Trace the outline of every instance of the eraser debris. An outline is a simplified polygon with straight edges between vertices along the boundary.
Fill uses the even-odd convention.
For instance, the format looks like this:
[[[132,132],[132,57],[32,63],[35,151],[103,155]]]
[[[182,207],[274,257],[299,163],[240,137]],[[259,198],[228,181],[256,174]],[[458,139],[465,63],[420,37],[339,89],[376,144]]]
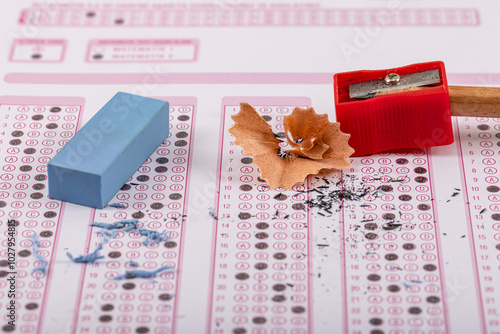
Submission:
[[[103,245],[104,244],[100,243],[95,250],[91,253],[84,255],[80,255],[75,258],[68,252],[67,253],[68,258],[73,262],[78,263],[93,263],[98,260],[104,258],[104,256],[98,254],[101,249],[102,251]]]
[[[114,232],[117,230],[120,230],[124,232],[129,232],[135,230],[140,234],[147,238],[143,241],[143,245],[156,245],[157,243],[164,242],[168,241],[168,237],[167,230],[160,232],[140,227],[138,219],[127,219],[116,222],[113,224],[106,223],[96,222],[89,224],[94,227],[98,227],[107,230],[112,230],[113,234],[103,233],[106,241],[108,237],[114,238]]]
[[[140,270],[127,270],[124,274],[117,276],[112,279],[117,280],[126,279],[141,278],[152,278],[156,276],[156,274],[157,274],[163,271],[172,269],[175,267],[171,266],[167,265],[168,266],[164,266],[152,271]]]
[[[41,265],[40,267],[36,267],[33,271],[35,272],[38,271],[42,273],[42,274],[46,274],[47,268],[48,263],[47,262],[39,252],[39,248],[41,247],[40,241],[38,240],[37,235],[35,232],[32,236],[33,245],[32,246],[33,255],[35,256],[38,261],[40,261]]]
[[[107,206],[109,207],[118,208],[122,209],[127,208],[127,206],[123,204],[117,203],[112,203]]]
[[[73,203],[101,209],[105,206],[124,184],[165,139],[169,132],[169,103],[160,100],[119,92],[93,117],[84,126],[52,159],[48,164],[49,197]]]

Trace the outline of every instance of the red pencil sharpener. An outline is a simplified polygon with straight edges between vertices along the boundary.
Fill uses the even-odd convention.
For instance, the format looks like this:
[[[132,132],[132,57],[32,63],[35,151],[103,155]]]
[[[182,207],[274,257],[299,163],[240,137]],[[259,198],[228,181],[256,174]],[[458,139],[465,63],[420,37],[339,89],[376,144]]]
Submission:
[[[409,65],[397,68],[381,70],[367,70],[339,73],[334,75],[334,94],[337,122],[340,122],[341,131],[350,134],[349,145],[355,149],[353,156],[361,156],[384,151],[408,148],[421,148],[453,144],[453,134],[451,120],[449,96],[444,63],[439,61]],[[353,92],[360,82],[365,86],[378,85],[384,92],[358,98],[351,97]],[[421,73],[433,73],[436,80],[431,84],[419,85],[418,79],[413,79]],[[395,85],[390,81],[392,77],[402,78],[416,83],[398,87],[399,81]],[[381,87],[386,83],[388,87]]]

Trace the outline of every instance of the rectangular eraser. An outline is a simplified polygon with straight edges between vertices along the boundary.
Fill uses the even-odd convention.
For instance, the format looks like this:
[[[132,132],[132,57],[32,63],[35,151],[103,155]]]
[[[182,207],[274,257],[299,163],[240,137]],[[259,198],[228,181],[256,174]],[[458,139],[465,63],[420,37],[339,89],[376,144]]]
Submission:
[[[163,141],[169,135],[169,103],[160,100],[119,92],[93,117],[75,135],[52,159],[48,164],[48,177],[49,197],[51,198],[101,209],[105,206],[108,202]]]

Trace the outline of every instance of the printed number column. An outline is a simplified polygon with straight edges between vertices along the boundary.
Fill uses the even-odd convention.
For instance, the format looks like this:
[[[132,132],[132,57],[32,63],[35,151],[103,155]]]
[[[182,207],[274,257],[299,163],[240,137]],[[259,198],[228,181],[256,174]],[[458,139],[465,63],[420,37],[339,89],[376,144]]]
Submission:
[[[165,242],[143,245],[145,238],[135,230],[125,233],[117,229],[114,236],[105,236],[102,229],[95,227],[90,228],[87,243],[90,253],[102,242],[103,248],[100,253],[106,258],[85,266],[79,284],[81,288],[76,308],[77,333],[175,333],[177,296],[179,288],[179,272],[182,264],[182,252],[184,223],[187,207],[187,185],[189,177],[190,159],[196,102],[195,98],[165,98],[170,104],[170,135],[126,183],[110,202],[119,206],[95,210],[94,221],[106,223],[113,223],[125,219],[137,219],[142,228],[160,232],[167,231],[169,239]],[[164,266],[174,266],[172,270],[164,271],[151,279],[138,278],[119,280],[113,280],[116,276],[124,274],[127,270],[143,270],[152,271]]]
[[[498,279],[500,272],[500,200],[499,175],[498,171],[500,148],[500,119],[476,118],[457,118],[459,132],[462,170],[464,186],[466,193],[472,252],[475,265],[480,308],[482,312],[483,327],[486,333],[500,333],[500,289],[498,289]]]
[[[16,330],[22,333],[34,333],[40,328],[43,318],[45,298],[49,293],[51,273],[55,252],[57,248],[59,224],[64,213],[64,203],[48,198],[46,166],[52,156],[76,133],[84,102],[83,98],[15,97],[0,97],[0,154],[2,161],[0,175],[0,225],[5,232],[0,253],[0,277],[5,278],[9,269],[7,258],[7,221],[11,219],[16,220],[16,261],[15,266],[17,274],[16,288],[17,306]],[[48,264],[45,275],[41,269],[44,264],[33,255],[33,237],[35,233],[40,245],[37,252]],[[0,327],[6,332],[15,330],[3,322]],[[3,301],[7,301],[7,296],[0,295]]]
[[[220,168],[218,196],[214,218],[216,226],[212,264],[212,295],[210,299],[209,333],[271,333],[275,334],[288,333],[311,333],[311,317],[309,249],[309,218],[303,203],[308,195],[296,191],[305,190],[305,185],[296,185],[290,191],[278,190],[271,190],[264,181],[259,178],[260,171],[252,162],[252,158],[242,154],[242,148],[234,144],[234,137],[228,133],[228,129],[234,124],[230,117],[239,111],[239,101],[250,102],[270,125],[279,138],[284,138],[282,122],[284,115],[291,113],[295,106],[304,107],[309,104],[309,99],[235,98],[226,98],[223,102],[223,122],[219,164]]]
[[[344,224],[345,300],[347,307],[345,311],[346,326],[349,333],[445,333],[447,326],[446,309],[439,239],[438,226],[432,200],[432,181],[427,153],[418,149],[411,153],[381,154],[360,158],[354,158],[352,168],[343,170],[343,176],[346,180],[346,186],[353,182],[355,190],[366,186],[371,191],[358,202],[345,203],[342,211]]]

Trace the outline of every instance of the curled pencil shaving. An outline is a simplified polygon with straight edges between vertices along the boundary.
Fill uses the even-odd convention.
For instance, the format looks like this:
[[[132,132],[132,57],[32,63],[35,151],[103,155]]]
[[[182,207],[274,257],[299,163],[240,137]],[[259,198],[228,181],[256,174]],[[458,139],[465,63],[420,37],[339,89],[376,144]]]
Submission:
[[[292,149],[289,153],[308,158],[317,160],[323,158],[323,156],[329,148],[329,145],[324,142],[323,137],[326,136],[325,130],[329,125],[330,123],[326,114],[319,115],[315,113],[314,109],[312,108],[305,109],[295,108],[292,114],[284,117],[283,120],[283,124],[286,131],[287,140]]]
[[[281,142],[273,132],[271,127],[257,112],[254,108],[247,103],[240,103],[240,113],[232,116],[235,125],[228,130],[235,136],[235,143],[243,148],[243,153],[253,158],[253,163],[259,167],[261,172],[260,177],[268,182],[270,188],[282,187],[289,190],[294,184],[304,181],[308,174],[316,174],[323,169],[340,169],[351,166],[347,158],[355,152],[348,144],[349,135],[341,132],[339,123],[329,122],[326,114],[319,115],[311,108],[305,109],[295,108],[291,115],[284,117],[284,126],[288,144],[291,146],[291,150],[285,150],[280,146]]]
[[[115,280],[128,279],[139,278],[137,277],[146,278],[150,278],[154,277],[159,273],[163,271],[173,269],[173,266],[166,265],[168,266],[164,266],[152,271],[140,270],[129,270],[125,272],[125,274],[120,275],[113,278]]]

